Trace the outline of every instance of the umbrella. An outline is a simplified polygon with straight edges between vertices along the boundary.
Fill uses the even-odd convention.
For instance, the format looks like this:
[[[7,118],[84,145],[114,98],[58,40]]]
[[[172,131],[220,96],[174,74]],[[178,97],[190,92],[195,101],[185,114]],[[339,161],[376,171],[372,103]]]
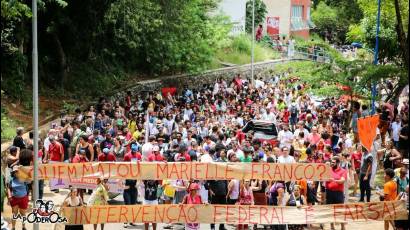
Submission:
[[[354,42],[350,45],[358,48],[362,48],[363,45],[362,44],[357,42]]]

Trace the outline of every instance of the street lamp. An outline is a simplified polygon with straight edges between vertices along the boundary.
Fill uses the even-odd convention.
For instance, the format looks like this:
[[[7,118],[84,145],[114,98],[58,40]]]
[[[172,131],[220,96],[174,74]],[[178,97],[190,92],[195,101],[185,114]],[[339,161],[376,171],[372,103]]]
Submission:
[[[380,14],[381,0],[378,0],[378,7],[377,16],[376,35],[376,41],[374,53],[374,60],[373,64],[376,65],[378,64],[378,58],[379,44],[379,40],[380,22]],[[375,112],[375,105],[376,89],[376,85],[374,80],[372,83],[371,93],[372,95],[372,114],[376,113]]]
[[[33,115],[34,125],[33,123],[34,131],[33,143],[34,151],[33,164],[34,168],[33,175],[33,207],[35,207],[35,203],[39,196],[39,191],[38,168],[38,139],[39,135],[38,128],[38,72],[38,61],[37,38],[37,0],[32,0],[32,37],[33,35],[32,42],[32,64],[33,86]],[[35,230],[39,230],[39,226],[38,223],[34,223],[33,228]]]
[[[254,87],[255,83],[254,76],[254,49],[255,31],[255,22],[254,24],[255,18],[254,20],[255,14],[255,0],[252,0],[252,38],[251,55],[251,83]]]

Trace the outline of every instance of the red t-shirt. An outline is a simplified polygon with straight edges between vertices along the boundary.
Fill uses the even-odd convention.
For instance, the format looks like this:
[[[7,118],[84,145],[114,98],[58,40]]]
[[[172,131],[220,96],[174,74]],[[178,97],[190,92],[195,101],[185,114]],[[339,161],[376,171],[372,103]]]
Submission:
[[[352,160],[353,158],[354,163],[354,167],[355,169],[359,169],[361,165],[361,163],[362,153],[360,152],[354,152],[351,156]]]
[[[152,153],[148,155],[148,161],[164,161],[164,159],[160,154],[156,154]]]
[[[330,152],[325,152],[323,153],[324,159],[325,161],[329,160],[332,156],[332,153]]]
[[[114,154],[113,153],[109,153],[107,154],[101,153],[98,157],[98,161],[103,162],[109,162],[116,161],[116,158]]]
[[[79,157],[81,156],[77,154],[73,157],[72,162],[73,163],[82,163],[90,161],[85,157]]]
[[[177,154],[177,155],[175,159],[177,162],[179,158],[184,157],[185,159],[185,161],[191,161],[190,155],[187,153],[181,153]]]
[[[332,169],[331,171],[331,175],[334,180],[340,180],[343,176],[346,180],[347,178],[347,171],[339,167],[335,170]],[[326,189],[328,189],[330,191],[338,191],[343,192],[344,190],[344,182],[343,184],[339,184],[333,181],[328,181],[330,182],[326,182]]]
[[[60,143],[56,141],[55,142],[50,144],[49,149],[50,160],[53,161],[62,161],[62,160],[64,157],[64,149]]]
[[[131,151],[130,151],[124,155],[123,161],[127,162],[136,161],[141,161],[142,157],[140,153],[138,152],[137,152],[134,154],[133,155]]]
[[[289,119],[290,113],[288,110],[285,110],[283,114],[282,121],[285,123],[289,123]]]
[[[237,138],[239,143],[241,144],[243,140],[244,140],[246,136],[245,135],[241,130],[238,130],[236,133],[236,138]]]

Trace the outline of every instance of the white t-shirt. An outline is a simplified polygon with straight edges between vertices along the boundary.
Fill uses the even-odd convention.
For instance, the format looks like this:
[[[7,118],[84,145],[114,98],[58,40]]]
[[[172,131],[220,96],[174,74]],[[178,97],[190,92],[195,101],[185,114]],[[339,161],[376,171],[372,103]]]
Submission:
[[[149,142],[147,143],[145,143],[142,147],[142,160],[144,161],[148,161],[148,157],[151,153],[154,146]]]
[[[294,131],[294,136],[297,137],[298,137],[300,132],[302,132],[304,133],[304,138],[306,141],[308,134],[309,136],[309,133],[307,129],[303,128],[303,131],[301,131],[299,128]]]
[[[235,152],[233,149],[228,150],[227,152],[227,156],[229,159],[230,154],[234,154],[232,153],[236,154],[237,158],[245,156],[244,155],[244,154],[242,150],[238,148]]]
[[[209,154],[205,154],[201,156],[200,161],[201,162],[207,163],[212,162],[213,162],[213,159],[212,158]]]
[[[281,163],[296,163],[295,158],[289,155],[287,157],[281,156],[278,157],[278,161],[276,162]]]
[[[288,130],[288,131],[281,130],[278,135],[278,139],[280,142],[280,147],[286,147],[290,148],[290,145],[291,147],[293,137],[294,137],[291,131]]]
[[[399,137],[401,128],[401,123],[395,122],[394,121],[391,125],[392,131],[392,137],[394,141],[399,141]]]
[[[264,82],[258,79],[256,80],[255,81],[255,88],[263,88],[265,84]]]

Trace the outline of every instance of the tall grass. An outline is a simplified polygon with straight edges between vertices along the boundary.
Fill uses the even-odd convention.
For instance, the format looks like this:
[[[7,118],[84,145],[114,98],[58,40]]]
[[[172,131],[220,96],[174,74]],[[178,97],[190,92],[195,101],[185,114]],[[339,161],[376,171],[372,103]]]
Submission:
[[[247,64],[251,62],[251,56],[252,42],[250,36],[243,34],[245,35],[241,35],[231,38],[230,42],[227,42],[225,47],[223,47],[217,52],[216,57],[219,61],[224,62],[235,64]],[[259,43],[255,42],[254,57],[254,61],[256,62],[280,58],[280,54],[264,44],[265,43]]]
[[[2,105],[1,112],[1,143],[13,140],[14,136],[15,136],[16,128],[18,125],[18,123],[13,120],[9,117],[7,111],[3,107]]]

